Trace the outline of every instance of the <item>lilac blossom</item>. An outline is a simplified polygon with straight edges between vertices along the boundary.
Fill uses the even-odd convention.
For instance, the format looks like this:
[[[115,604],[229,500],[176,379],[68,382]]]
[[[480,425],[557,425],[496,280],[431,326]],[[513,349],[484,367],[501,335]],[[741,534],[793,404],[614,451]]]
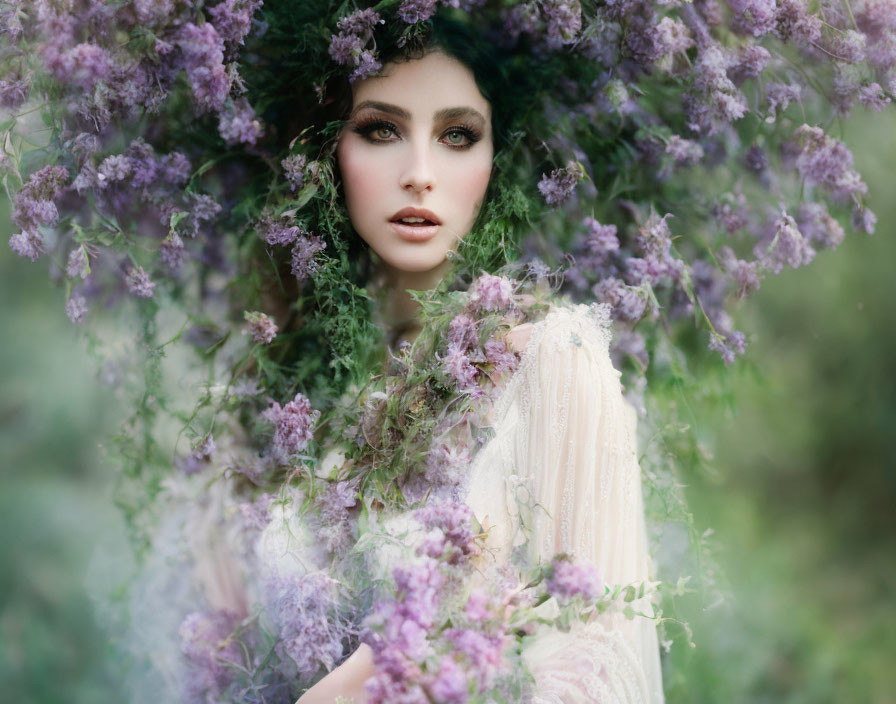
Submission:
[[[880,112],[885,105],[891,101],[890,97],[886,94],[878,83],[874,82],[866,86],[862,86],[858,92],[858,96],[859,102],[867,108],[876,112]]]
[[[678,135],[672,135],[666,142],[665,152],[671,156],[677,164],[689,165],[697,163],[703,158],[704,154],[703,148],[696,142],[682,138]]]
[[[262,5],[262,0],[225,0],[208,10],[212,22],[223,41],[238,45],[242,45],[251,28],[252,17]]]
[[[37,233],[25,230],[19,233],[13,234],[8,241],[9,245],[13,252],[20,256],[29,258],[32,262],[36,261],[44,250],[45,244],[41,236]]]
[[[220,698],[234,679],[235,667],[243,667],[242,650],[236,640],[232,635],[238,624],[238,618],[232,613],[221,610],[209,614],[198,612],[188,614],[181,624],[179,630],[181,650],[187,661],[189,672],[187,679],[188,698],[192,701],[204,701]]]
[[[506,277],[484,273],[476,280],[474,291],[470,294],[470,305],[474,310],[489,311],[496,311],[508,308],[512,305],[514,287],[512,282]]]
[[[431,448],[427,457],[425,477],[428,486],[447,487],[449,490],[459,486],[462,482],[470,462],[470,456],[465,449],[437,442]]]
[[[66,303],[65,311],[67,316],[71,322],[76,324],[82,322],[88,311],[85,296],[73,295]]]
[[[427,20],[436,12],[437,4],[437,0],[403,0],[398,10],[398,15],[401,20],[408,24],[415,24]]]
[[[40,226],[54,224],[58,218],[58,212],[54,201],[62,192],[68,180],[68,172],[66,168],[61,166],[47,165],[31,175],[28,180],[15,196],[13,203],[12,221],[24,230],[36,232]]]
[[[472,511],[467,504],[456,502],[447,502],[443,503],[432,503],[414,512],[414,516],[429,532],[425,538],[420,551],[427,556],[439,559],[447,564],[455,565],[479,553],[471,527]]]
[[[227,104],[219,117],[219,133],[228,145],[241,144],[239,143],[254,145],[264,132],[260,122],[257,118],[254,110],[244,97]]]
[[[774,235],[771,241],[765,249],[760,251],[760,263],[763,268],[777,275],[786,265],[796,268],[810,263],[815,255],[815,251],[801,233],[795,220],[783,210],[774,223]]]
[[[727,56],[721,47],[715,44],[704,46],[698,55],[693,71],[695,95],[690,96],[687,106],[690,120],[689,125],[694,131],[712,134],[718,130],[718,122],[727,123],[741,118],[746,114],[747,108],[745,97],[737,88],[727,74],[729,63]]]
[[[98,168],[97,173],[97,182],[100,187],[105,188],[111,183],[122,181],[126,179],[132,174],[133,168],[133,164],[131,160],[128,156],[121,154],[116,155],[111,155],[104,159]]]
[[[786,110],[791,103],[795,103],[799,101],[801,97],[802,90],[800,85],[796,83],[787,83],[770,82],[765,85],[766,98],[768,102],[768,113],[767,122],[774,122],[779,111]]]
[[[877,217],[873,211],[866,207],[861,206],[853,209],[852,218],[851,217],[853,230],[862,231],[873,235],[877,221]]]
[[[373,30],[376,25],[384,22],[377,13],[371,7],[351,14],[340,20],[337,26],[339,33],[331,36],[329,51],[331,58],[339,64],[354,67],[349,79],[351,83],[375,74],[380,70],[381,65],[372,51],[366,48],[373,37]]]
[[[198,112],[217,111],[221,109],[231,87],[231,79],[224,65],[224,48],[223,41],[212,23],[206,22],[200,26],[190,23],[185,24],[179,31],[176,37],[177,44],[182,54],[182,61]]]
[[[646,342],[643,336],[639,332],[625,328],[621,328],[614,335],[611,353],[615,368],[621,368],[625,359],[630,358],[636,360],[643,370],[646,370],[649,364],[649,354],[646,348]]]
[[[356,498],[358,482],[346,480],[334,483],[329,483],[324,491],[316,497],[315,504],[319,513],[319,525],[316,532],[328,551],[335,553],[343,553],[351,547],[354,537],[348,509],[353,507],[358,503]]]
[[[97,83],[109,79],[113,69],[113,60],[108,51],[102,47],[88,43],[80,43],[60,53],[45,54],[46,65],[60,83],[75,85],[89,92],[93,90]]]
[[[844,230],[838,221],[831,216],[825,204],[818,202],[808,202],[801,205],[797,221],[799,230],[809,242],[818,244],[823,247],[834,249],[843,241],[845,235]]]
[[[582,29],[582,10],[579,0],[542,0],[539,5],[544,22],[547,35],[551,43],[561,45],[575,42]]]
[[[806,47],[819,44],[822,37],[822,19],[816,14],[810,13],[807,0],[777,0],[778,8],[776,20],[776,33],[779,38],[785,41],[792,40]],[[825,9],[830,9],[832,5],[827,5]]]
[[[307,156],[299,154],[295,154],[287,157],[281,161],[281,166],[293,192],[300,190],[305,184],[305,170],[307,162]]]
[[[553,170],[550,175],[544,174],[538,185],[538,189],[549,205],[562,203],[570,197],[579,181],[583,178],[584,172],[578,164],[572,163],[563,168]]]
[[[727,0],[733,12],[733,20],[732,27],[735,31],[758,38],[775,30],[777,19],[777,9],[775,0]]]
[[[739,48],[737,55],[731,58],[727,71],[728,77],[736,84],[740,84],[749,79],[758,77],[771,59],[771,54],[767,49],[758,45],[748,44]]]
[[[466,351],[455,345],[449,345],[445,357],[441,359],[443,368],[455,382],[461,391],[470,391],[476,393],[479,388],[476,382],[476,378],[478,371],[472,364]]]
[[[320,670],[331,671],[343,655],[343,638],[349,634],[346,625],[335,615],[338,604],[338,583],[324,573],[314,573],[301,577],[290,576],[274,578],[267,584],[271,613],[280,635],[277,651],[283,657],[289,657],[295,664],[301,677],[311,677]]]
[[[275,428],[273,442],[278,458],[287,458],[300,452],[306,448],[313,437],[313,427],[319,415],[319,411],[313,410],[309,401],[302,393],[297,393],[293,400],[281,407],[279,403],[275,402],[261,415],[264,419],[274,424]]]
[[[618,230],[615,225],[603,225],[595,219],[591,217],[586,217],[583,222],[588,231],[586,239],[586,244],[590,253],[602,261],[611,254],[619,251],[620,245],[617,234]]]
[[[497,375],[502,375],[506,373],[515,371],[519,363],[519,359],[509,348],[506,342],[499,340],[490,340],[485,343],[484,348],[487,363],[491,365]]]
[[[159,253],[162,263],[172,271],[176,271],[182,266],[186,256],[185,246],[183,240],[176,232],[172,232],[161,244],[159,249]]]
[[[211,433],[198,440],[193,447],[189,455],[178,459],[178,467],[188,476],[198,473],[207,465],[211,458],[217,450],[217,446]]]
[[[0,107],[13,111],[18,109],[28,98],[31,87],[29,82],[20,78],[9,77],[0,79]]]
[[[860,175],[853,168],[853,155],[846,145],[827,136],[822,128],[809,126],[804,124],[795,132],[800,141],[802,148],[796,159],[796,167],[803,177],[828,189],[834,197],[842,199],[867,192],[867,186],[862,180]]]
[[[326,248],[324,241],[319,236],[304,232],[294,243],[291,255],[291,273],[300,281],[305,281],[319,269],[319,264],[315,260],[315,256]]]
[[[719,259],[733,283],[735,292],[738,298],[742,298],[759,289],[762,272],[757,261],[748,261],[740,259],[730,247],[724,245],[719,252]]]
[[[86,250],[82,247],[78,247],[70,253],[67,261],[66,270],[67,275],[72,278],[78,278],[85,279],[89,273],[89,265]]]
[[[476,330],[476,324],[474,319],[466,313],[460,313],[449,322],[447,338],[449,345],[453,345],[459,349],[467,350],[476,345],[478,341],[478,334]]]
[[[452,645],[456,652],[466,658],[470,674],[474,677],[479,688],[484,690],[490,686],[501,669],[506,638],[503,633],[488,633],[476,628],[455,628],[445,631],[445,637]]]
[[[548,593],[563,602],[578,596],[586,600],[592,600],[598,597],[603,590],[603,585],[596,566],[588,563],[582,564],[574,564],[566,555],[561,555],[554,558],[548,568],[545,584]]]
[[[712,333],[708,345],[709,349],[720,353],[725,364],[728,365],[732,363],[738,355],[743,354],[746,344],[746,339],[744,334],[739,331],[734,331],[727,336],[723,336],[717,333]]]
[[[259,233],[268,244],[273,245],[287,245],[292,244],[303,231],[299,226],[289,224],[287,217],[276,217],[270,213],[264,213],[257,223],[257,229]]]
[[[244,311],[244,319],[248,322],[248,327],[244,332],[250,335],[255,341],[265,345],[270,344],[273,340],[278,332],[278,328],[275,322],[267,315],[263,313],[255,311],[252,312]]]
[[[430,686],[429,690],[436,701],[446,704],[464,704],[469,700],[467,674],[457,663],[451,655],[442,657],[437,674]]]
[[[153,297],[156,284],[150,280],[148,275],[141,265],[136,267],[130,267],[127,273],[125,282],[129,291],[138,297],[149,298]]]
[[[591,290],[599,302],[609,304],[612,308],[612,314],[615,319],[626,321],[635,322],[642,318],[646,309],[647,302],[644,293],[639,287],[627,286],[624,281],[612,276],[601,279]]]

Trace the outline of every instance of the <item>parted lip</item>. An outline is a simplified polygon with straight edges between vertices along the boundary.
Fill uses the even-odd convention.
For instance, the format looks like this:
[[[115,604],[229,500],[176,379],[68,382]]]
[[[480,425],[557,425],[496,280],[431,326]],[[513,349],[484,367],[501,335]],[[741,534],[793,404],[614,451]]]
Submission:
[[[406,207],[394,214],[390,220],[390,222],[394,222],[399,221],[404,218],[413,217],[423,218],[437,225],[442,225],[441,221],[432,211],[424,209],[412,207]]]

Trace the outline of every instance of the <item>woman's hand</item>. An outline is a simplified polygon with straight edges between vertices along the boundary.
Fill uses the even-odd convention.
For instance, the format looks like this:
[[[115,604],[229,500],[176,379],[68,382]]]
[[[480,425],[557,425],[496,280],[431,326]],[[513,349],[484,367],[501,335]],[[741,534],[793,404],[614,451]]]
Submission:
[[[333,704],[338,696],[354,704],[366,704],[367,700],[364,684],[374,673],[373,655],[372,650],[367,644],[362,643],[354,653],[344,662],[302,695],[296,704]]]

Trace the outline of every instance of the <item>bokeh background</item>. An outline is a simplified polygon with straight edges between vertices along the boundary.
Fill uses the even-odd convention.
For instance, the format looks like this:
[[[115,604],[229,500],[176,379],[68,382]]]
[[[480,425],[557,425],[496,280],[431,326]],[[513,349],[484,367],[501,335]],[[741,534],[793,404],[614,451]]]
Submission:
[[[836,252],[821,252],[812,265],[765,280],[761,291],[741,307],[738,326],[752,335],[745,359],[728,369],[731,405],[693,403],[696,426],[714,456],[707,466],[682,477],[698,528],[711,530],[719,581],[732,597],[712,603],[694,593],[677,605],[693,629],[694,648],[672,645],[667,690],[669,703],[736,702],[896,702],[896,600],[892,599],[896,582],[896,454],[891,437],[896,427],[896,308],[896,201],[893,178],[896,161],[896,122],[893,115],[856,113],[844,135],[871,190],[869,203],[880,219],[875,236],[850,234]],[[4,700],[21,704],[127,702],[126,675],[89,597],[103,575],[127,566],[123,523],[114,506],[111,488],[117,465],[104,455],[103,443],[113,434],[121,411],[112,390],[101,382],[84,338],[65,317],[63,292],[48,283],[45,261],[33,265],[0,248],[0,669]],[[9,204],[0,199],[0,234],[8,238]]]

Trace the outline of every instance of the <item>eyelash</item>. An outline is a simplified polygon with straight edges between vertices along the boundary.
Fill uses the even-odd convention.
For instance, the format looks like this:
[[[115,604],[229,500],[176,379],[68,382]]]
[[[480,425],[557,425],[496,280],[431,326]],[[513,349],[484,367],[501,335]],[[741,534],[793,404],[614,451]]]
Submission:
[[[380,129],[387,129],[397,136],[398,132],[398,128],[393,123],[382,120],[373,120],[368,122],[363,122],[354,126],[353,131],[372,144],[386,144],[394,140],[384,140],[372,138],[372,133]],[[468,139],[467,143],[458,145],[446,144],[449,148],[457,150],[465,150],[470,148],[482,138],[477,130],[471,126],[465,125],[454,125],[443,133],[443,136],[453,133],[459,133]]]

